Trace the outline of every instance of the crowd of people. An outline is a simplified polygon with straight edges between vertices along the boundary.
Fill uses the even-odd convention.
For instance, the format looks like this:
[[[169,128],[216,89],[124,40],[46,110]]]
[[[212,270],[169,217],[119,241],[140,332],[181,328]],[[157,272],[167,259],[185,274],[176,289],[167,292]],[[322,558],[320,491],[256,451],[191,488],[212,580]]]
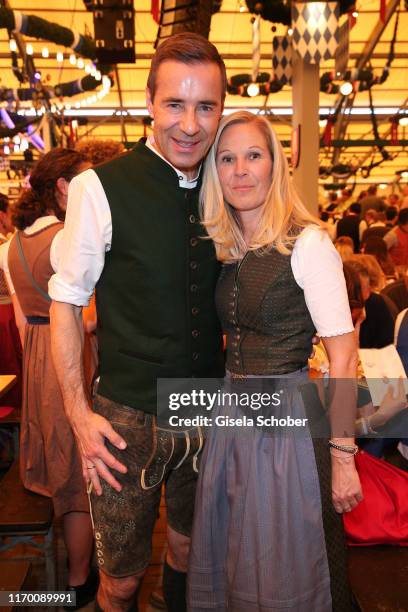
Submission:
[[[200,35],[184,33],[168,38],[155,52],[147,85],[147,108],[154,121],[152,134],[126,154],[112,146],[104,158],[100,146],[51,150],[32,168],[29,185],[9,212],[3,203],[0,256],[5,300],[2,321],[14,346],[7,372],[19,374],[22,349],[21,479],[27,488],[52,498],[56,515],[62,517],[68,560],[68,588],[76,591],[78,608],[93,598],[99,581],[91,566],[92,528],[100,580],[94,610],[121,612],[138,609],[137,593],[151,556],[152,536],[164,484],[168,543],[163,576],[163,593],[168,612],[292,610],[298,612],[350,612],[354,601],[348,584],[342,515],[356,508],[364,497],[354,459],[358,449],[353,431],[363,434],[406,410],[406,397],[401,389],[369,416],[358,416],[356,408],[357,346],[384,346],[393,342],[395,313],[385,285],[405,266],[405,209],[399,211],[396,227],[378,231],[394,220],[373,198],[354,205],[337,225],[334,245],[324,223],[307,210],[292,184],[285,154],[267,118],[240,111],[221,118],[226,92],[226,68],[216,48]],[[292,431],[275,436],[256,426],[247,433],[210,428],[204,441],[201,427],[184,427],[181,435],[157,420],[157,379],[222,379],[225,390],[255,389],[279,379],[281,413],[307,423],[309,409],[300,390],[308,383],[308,363],[317,334],[322,340],[330,379],[349,382],[331,397],[327,436],[315,438],[306,426],[301,436]],[[216,407],[213,415],[243,420],[238,403]],[[95,360],[95,326],[98,340],[98,364]]]

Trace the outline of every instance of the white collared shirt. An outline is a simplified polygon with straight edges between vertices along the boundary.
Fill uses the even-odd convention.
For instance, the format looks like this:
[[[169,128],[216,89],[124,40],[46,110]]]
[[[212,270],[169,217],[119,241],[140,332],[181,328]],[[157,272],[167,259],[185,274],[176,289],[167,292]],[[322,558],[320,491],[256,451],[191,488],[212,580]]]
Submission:
[[[103,269],[105,260],[105,253],[110,250],[112,238],[112,220],[110,208],[105,192],[97,174],[94,170],[89,169],[72,179],[69,188],[67,212],[64,230],[64,235],[61,245],[62,251],[57,273],[50,278],[49,285],[49,294],[54,300],[73,304],[79,306],[87,305]],[[146,146],[173,168],[179,178],[179,187],[191,190],[197,186],[198,176],[189,180],[185,174],[170,164],[155,148],[153,143],[147,140]]]

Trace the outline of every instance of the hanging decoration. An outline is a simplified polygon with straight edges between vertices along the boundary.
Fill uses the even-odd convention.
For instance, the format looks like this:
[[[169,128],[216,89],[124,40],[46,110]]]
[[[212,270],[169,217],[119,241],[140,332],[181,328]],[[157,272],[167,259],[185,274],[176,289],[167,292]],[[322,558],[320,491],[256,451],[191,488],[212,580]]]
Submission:
[[[292,76],[292,44],[290,36],[286,35],[287,36],[277,36],[273,37],[272,44],[273,51],[272,60],[273,67],[275,78],[283,85],[290,84]]]
[[[26,15],[12,9],[0,7],[0,29],[4,28],[12,32],[17,32],[35,38],[48,41],[71,49],[76,53],[88,59],[95,59],[96,55],[96,48],[94,40],[90,37],[82,35],[68,28],[33,15]]]
[[[350,28],[351,26],[349,18],[339,27],[339,43],[335,53],[335,70],[337,75],[342,75],[346,72],[348,64],[349,58],[349,46]]]
[[[398,131],[399,123],[399,117],[396,116],[392,118],[391,117],[390,135],[390,144],[396,147],[399,143]]]
[[[246,4],[249,12],[253,14],[259,14],[262,19],[276,23],[281,23],[284,25],[291,25],[291,18],[292,0],[246,0]],[[355,0],[341,0],[337,3],[339,6],[339,11],[340,15],[348,12],[355,4]]]
[[[253,92],[251,95],[251,87],[254,83],[251,74],[239,74],[231,77],[227,83],[227,92],[232,95],[240,95],[243,97],[253,97]],[[275,93],[281,90],[283,86],[276,78],[265,72],[259,72],[256,81],[259,88],[255,95],[267,95],[271,93]]]
[[[259,71],[260,61],[261,56],[260,49],[260,16],[258,15],[252,18],[252,66],[253,64],[252,73],[252,82],[256,83]]]
[[[102,65],[85,64],[82,57],[95,60],[96,56],[96,46],[94,40],[88,36],[84,36],[70,29],[32,15],[26,15],[8,8],[0,7],[0,30],[5,28],[10,32],[24,34],[35,38],[59,44],[72,49],[75,53],[70,55],[70,63],[85,70],[86,76],[78,80],[59,84],[54,87],[43,86],[40,82],[42,76],[38,72],[34,74],[34,82],[31,87],[25,89],[21,88],[17,90],[17,95],[11,96],[8,92],[6,96],[7,100],[21,101],[42,99],[47,100],[55,96],[59,97],[64,96],[71,97],[85,91],[92,91],[101,85],[102,75],[110,73],[112,66]],[[17,46],[14,39],[10,37],[10,49],[12,53],[12,60],[13,72],[21,83],[28,79],[23,72],[18,70],[16,50]],[[63,61],[63,55],[60,51],[57,55],[57,61]],[[48,49],[44,48],[45,57],[49,57]],[[4,99],[4,90],[0,90],[0,97]],[[31,51],[28,55],[32,55],[32,48],[27,45],[27,50]],[[106,82],[102,91],[106,91]],[[79,59],[76,54],[81,55]]]
[[[339,6],[338,2],[299,2],[292,2],[292,23],[293,35],[292,40],[293,48],[306,63],[314,64],[334,57],[339,41]]]
[[[380,0],[380,9],[379,14],[380,12],[380,18],[383,23],[385,22],[386,10],[386,0]]]
[[[337,120],[337,119],[336,115],[329,115],[324,130],[322,138],[322,143],[323,141],[324,146],[329,147],[332,145],[334,126]]]
[[[155,22],[158,24],[160,23],[160,0],[151,0],[151,14]]]

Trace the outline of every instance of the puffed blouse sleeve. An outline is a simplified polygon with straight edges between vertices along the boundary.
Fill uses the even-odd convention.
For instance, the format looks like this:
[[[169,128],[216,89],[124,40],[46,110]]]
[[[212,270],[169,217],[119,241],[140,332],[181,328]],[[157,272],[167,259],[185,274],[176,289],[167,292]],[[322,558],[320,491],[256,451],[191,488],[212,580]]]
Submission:
[[[315,225],[310,225],[303,230],[296,241],[291,257],[291,267],[297,284],[303,289],[306,303],[317,332],[322,337],[337,336],[354,331],[343,270],[342,261],[326,231]]]

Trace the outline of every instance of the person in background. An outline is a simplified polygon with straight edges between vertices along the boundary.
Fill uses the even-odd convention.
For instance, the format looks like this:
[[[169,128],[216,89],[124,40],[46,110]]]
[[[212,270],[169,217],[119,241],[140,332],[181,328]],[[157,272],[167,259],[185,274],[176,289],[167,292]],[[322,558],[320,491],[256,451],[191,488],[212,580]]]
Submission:
[[[334,242],[336,235],[336,226],[333,222],[333,220],[330,215],[327,211],[322,211],[320,214],[320,218],[323,223],[325,224],[325,228],[329,235],[332,241]]]
[[[400,210],[407,208],[408,208],[408,186],[407,184],[403,186],[402,191],[401,201],[400,206]]]
[[[354,255],[346,260],[347,265],[351,266],[359,273],[366,316],[360,327],[360,348],[382,348],[392,343],[394,334],[394,315],[391,311],[384,296],[380,295],[377,291],[381,290],[385,284],[384,275],[378,263],[374,257],[370,255]]]
[[[396,274],[393,262],[389,255],[385,241],[380,236],[374,235],[370,235],[365,242],[364,247],[364,254],[373,255],[379,264],[386,278],[386,283],[396,279]]]
[[[360,246],[362,241],[362,240],[364,233],[371,225],[377,221],[377,214],[375,210],[369,208],[361,218],[359,226],[359,232]]]
[[[0,374],[13,374],[17,376],[17,381],[13,388],[8,391],[0,400],[0,406],[9,407],[20,408],[21,402],[22,379],[21,378],[22,356],[21,342],[15,319],[11,296],[9,292],[4,274],[2,261],[5,257],[6,249],[6,244],[13,234],[14,228],[11,219],[10,209],[8,197],[0,192]]]
[[[401,203],[401,199],[399,194],[395,193],[392,193],[388,196],[387,201],[387,209],[391,207],[396,208],[398,213]]]
[[[386,226],[389,230],[393,228],[397,222],[398,220],[398,216],[399,210],[397,206],[388,206],[385,212],[386,222],[385,221]]]
[[[354,246],[354,252],[358,253],[360,249],[360,238],[359,231],[361,210],[361,206],[359,202],[353,202],[344,214],[343,218],[339,220],[336,226],[336,237],[339,238],[343,236],[348,236],[353,240]]]
[[[362,209],[362,216],[364,217],[366,212],[370,209],[377,211],[385,210],[385,204],[384,199],[377,195],[377,185],[370,185],[367,190],[367,194],[364,198],[363,196],[360,201]]]
[[[395,266],[398,266],[404,268],[408,265],[408,208],[403,208],[399,211],[397,225],[383,237]]]
[[[385,234],[389,231],[388,227],[386,225],[386,217],[385,212],[381,211],[377,211],[375,214],[375,219],[363,233],[361,241],[361,245],[365,245],[363,244],[372,236],[377,236],[383,238]]]
[[[34,492],[51,497],[56,517],[62,517],[64,539],[68,560],[68,590],[76,593],[76,606],[68,609],[79,609],[94,598],[97,586],[97,574],[90,569],[93,541],[89,506],[80,458],[72,431],[64,411],[64,406],[51,355],[49,316],[50,300],[47,291],[48,280],[57,268],[66,207],[69,183],[74,176],[90,167],[90,163],[79,153],[70,149],[55,148],[41,158],[33,168],[30,177],[30,187],[24,190],[13,209],[12,220],[18,231],[8,244],[4,270],[21,328],[24,332],[23,357],[23,399],[20,444],[20,473],[24,486]]]
[[[339,253],[341,257],[342,261],[344,261],[350,257],[354,254],[354,244],[352,239],[348,236],[341,236],[336,240],[334,244],[336,249]]]
[[[85,138],[78,141],[75,145],[75,149],[88,159],[89,159],[93,166],[97,166],[97,165],[116,158],[125,152],[125,148],[122,142],[107,139]]]

